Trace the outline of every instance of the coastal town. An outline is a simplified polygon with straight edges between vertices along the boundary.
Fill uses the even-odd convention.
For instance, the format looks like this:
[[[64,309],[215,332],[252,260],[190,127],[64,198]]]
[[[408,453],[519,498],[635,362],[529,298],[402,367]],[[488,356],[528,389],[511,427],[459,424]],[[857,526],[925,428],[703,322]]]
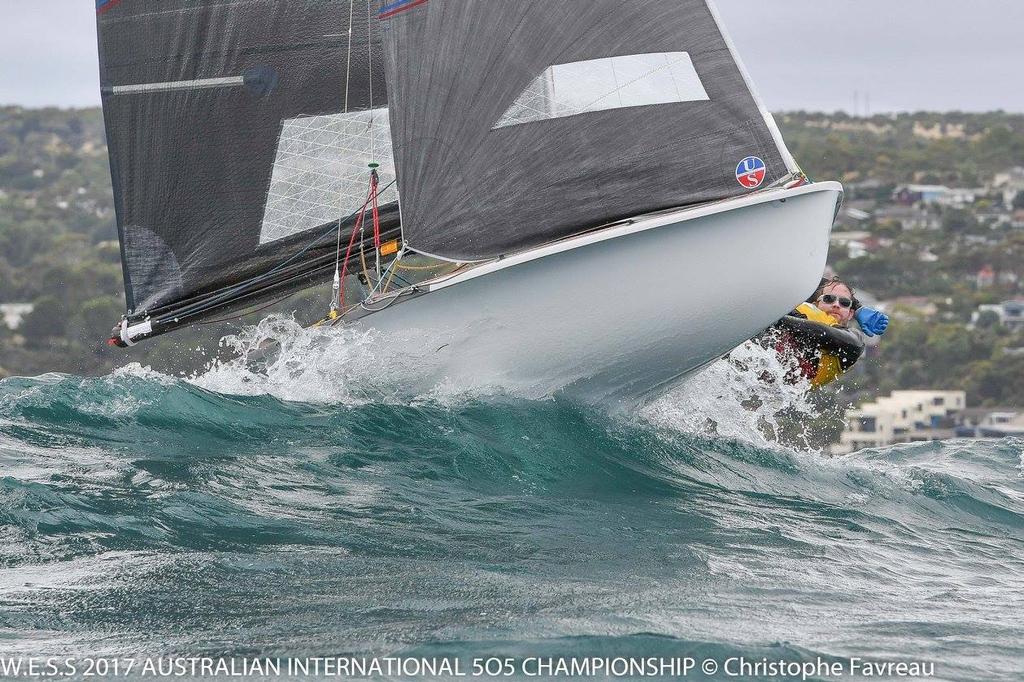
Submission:
[[[843,423],[830,431],[829,445],[839,452],[897,441],[1016,433],[1024,406],[1024,116],[1008,114],[904,114],[869,118],[796,112],[776,115],[791,149],[812,180],[839,179],[847,192],[831,237],[829,267],[853,285],[863,303],[885,311],[893,320],[889,331],[870,345],[867,356],[827,394]],[[98,109],[69,110],[5,107],[0,123],[0,376],[27,375],[49,370],[86,374],[104,374],[127,359],[103,345],[111,324],[124,310],[118,247],[101,114]],[[131,360],[159,369],[196,370],[211,359],[190,349],[213,346],[231,327],[208,326],[131,349]],[[310,292],[308,300],[320,306],[323,292]],[[943,413],[931,409],[941,396]]]
[[[968,344],[987,335],[1001,340],[988,358],[992,372],[1015,371],[1024,352],[1024,258],[1020,249],[1024,239],[1024,167],[1014,166],[994,174],[978,186],[908,183],[889,188],[875,179],[846,184],[847,200],[839,214],[831,238],[831,259],[851,281],[878,285],[877,289],[862,288],[858,295],[864,302],[889,314],[895,326],[941,324],[961,328],[962,341]],[[836,454],[897,443],[954,438],[1024,436],[1024,412],[1018,379],[1016,391],[1002,393],[999,400],[969,401],[965,391],[934,390],[922,383],[919,390],[893,390],[891,394],[846,410],[840,441],[830,448]],[[944,285],[923,287],[918,291],[888,287],[871,273],[876,260],[908,260],[906,268],[920,272],[920,282],[929,282],[936,272]],[[868,352],[877,361],[885,358],[885,339],[874,338]]]

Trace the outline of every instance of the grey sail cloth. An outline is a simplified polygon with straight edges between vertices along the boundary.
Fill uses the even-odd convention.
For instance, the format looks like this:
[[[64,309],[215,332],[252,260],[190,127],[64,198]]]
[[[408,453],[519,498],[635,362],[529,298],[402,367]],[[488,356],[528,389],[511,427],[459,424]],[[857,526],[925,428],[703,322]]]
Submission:
[[[379,23],[364,0],[325,0],[294,2],[268,0],[102,0],[97,9],[102,94],[129,312],[140,317],[144,312],[192,322],[207,303],[254,302],[332,273],[336,241],[330,223],[351,214],[349,209],[303,215],[268,235],[267,205],[280,138],[289,122],[342,113],[346,103],[346,70],[348,74],[347,110],[369,110],[371,82],[374,108],[387,106]],[[397,226],[397,206],[385,209],[386,220]],[[349,12],[353,15],[351,53],[349,49]],[[309,246],[321,231],[329,236]],[[301,202],[302,197],[285,197],[281,201]],[[270,271],[273,277],[253,283]]]
[[[387,66],[391,124],[406,240],[416,250],[454,260],[482,259],[541,244],[592,227],[640,213],[738,196],[753,190],[737,182],[737,166],[745,157],[758,156],[765,166],[764,186],[797,170],[739,68],[708,4],[702,0],[590,0],[583,2],[464,0],[427,0],[385,17],[390,5],[379,3]],[[635,67],[652,59],[683,60],[673,79],[679,96],[635,90],[646,82]],[[610,81],[615,92],[602,91]],[[612,104],[599,101],[611,94]]]

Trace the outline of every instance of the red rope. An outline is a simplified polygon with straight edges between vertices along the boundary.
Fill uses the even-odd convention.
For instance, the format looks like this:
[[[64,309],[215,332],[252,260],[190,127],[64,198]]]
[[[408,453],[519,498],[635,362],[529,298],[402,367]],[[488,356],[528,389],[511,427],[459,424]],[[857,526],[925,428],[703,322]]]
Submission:
[[[376,201],[376,184],[374,181],[375,173],[371,178],[371,186],[367,197],[357,217],[345,255],[340,276],[340,284],[337,305],[339,311],[343,314],[344,291],[347,268],[356,235],[360,230],[367,207],[372,200],[375,207]],[[374,213],[374,221],[375,233],[379,233],[379,227],[377,223],[376,213]]]
[[[375,168],[371,173],[371,190],[370,192],[372,204],[372,216],[374,235],[374,242],[375,248],[379,251],[381,245],[380,228],[380,224],[378,208],[378,174]]]

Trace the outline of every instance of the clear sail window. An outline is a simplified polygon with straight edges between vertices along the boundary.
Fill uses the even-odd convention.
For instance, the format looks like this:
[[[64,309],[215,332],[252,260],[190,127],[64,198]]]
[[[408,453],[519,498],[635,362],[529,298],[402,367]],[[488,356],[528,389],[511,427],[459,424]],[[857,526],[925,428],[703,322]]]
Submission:
[[[346,217],[360,208],[367,197],[370,170],[368,165],[371,161],[381,164],[378,170],[381,189],[387,187],[378,197],[381,205],[397,199],[397,185],[391,184],[395,177],[389,121],[387,107],[347,113],[293,118],[284,122],[278,144],[260,237],[261,245]]]
[[[662,52],[611,57],[553,65],[544,70],[520,95],[492,127],[498,128],[530,122],[610,109],[669,103],[710,100],[687,52]]]

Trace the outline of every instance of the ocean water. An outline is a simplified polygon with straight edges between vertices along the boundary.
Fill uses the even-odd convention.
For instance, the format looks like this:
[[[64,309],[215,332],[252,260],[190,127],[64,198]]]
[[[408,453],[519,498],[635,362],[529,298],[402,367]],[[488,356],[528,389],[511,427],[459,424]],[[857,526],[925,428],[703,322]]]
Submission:
[[[336,340],[277,326],[286,350],[269,368],[227,362],[189,379],[168,377],[134,365],[100,378],[53,375],[0,380],[0,657],[249,657],[386,656],[459,658],[467,675],[473,658],[587,657],[653,657],[848,662],[849,658],[932,662],[935,680],[1020,680],[1024,676],[1024,441],[1018,439],[914,443],[831,458],[811,448],[775,442],[778,414],[812,414],[801,390],[766,386],[754,378],[772,359],[750,349],[742,367],[721,361],[685,386],[634,414],[608,413],[555,397],[518,395],[499,386],[436,386],[426,393],[403,395],[400,369],[356,338]],[[691,670],[685,679],[802,679],[798,674],[731,676],[721,669],[709,675]],[[257,340],[252,336],[231,341],[244,350]]]

